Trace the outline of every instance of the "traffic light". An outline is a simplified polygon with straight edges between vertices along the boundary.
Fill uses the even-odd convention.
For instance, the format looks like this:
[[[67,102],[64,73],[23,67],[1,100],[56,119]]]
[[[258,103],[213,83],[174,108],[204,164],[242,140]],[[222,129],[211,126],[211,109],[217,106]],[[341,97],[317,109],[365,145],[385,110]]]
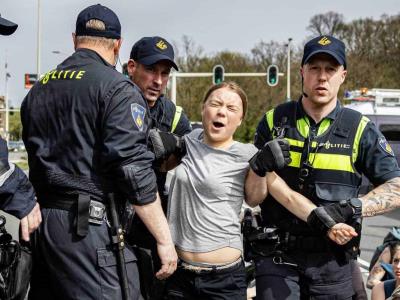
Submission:
[[[222,83],[224,80],[224,73],[225,71],[223,66],[221,65],[217,65],[213,67],[213,82],[214,86],[216,84]]]
[[[25,73],[24,81],[25,89],[29,89],[34,85],[37,80],[37,74],[29,74]]]
[[[268,85],[272,87],[277,85],[279,80],[279,71],[277,66],[275,65],[269,65],[267,69],[267,81]]]

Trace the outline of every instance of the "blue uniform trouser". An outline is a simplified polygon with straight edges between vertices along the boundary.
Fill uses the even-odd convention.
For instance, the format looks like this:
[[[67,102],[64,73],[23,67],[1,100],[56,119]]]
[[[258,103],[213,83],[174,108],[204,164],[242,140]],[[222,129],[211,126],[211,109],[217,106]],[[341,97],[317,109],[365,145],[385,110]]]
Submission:
[[[117,270],[115,253],[110,250],[110,238],[107,223],[103,221],[102,225],[89,225],[89,233],[84,237],[77,236],[74,224],[75,213],[64,210],[43,208],[42,213],[42,222],[39,228],[32,237],[34,264],[29,299],[63,300],[82,299],[105,299],[109,300],[122,299],[121,287]],[[125,258],[130,290],[130,299],[141,299],[139,288],[139,279],[135,254],[129,249],[125,248]]]
[[[327,300],[351,300],[354,293],[352,282],[352,269],[350,263],[339,265],[331,253],[298,253],[283,261],[290,264],[275,264],[272,257],[260,258],[256,260],[256,300],[281,300],[288,299],[293,300],[304,299]],[[290,265],[294,264],[298,266]]]

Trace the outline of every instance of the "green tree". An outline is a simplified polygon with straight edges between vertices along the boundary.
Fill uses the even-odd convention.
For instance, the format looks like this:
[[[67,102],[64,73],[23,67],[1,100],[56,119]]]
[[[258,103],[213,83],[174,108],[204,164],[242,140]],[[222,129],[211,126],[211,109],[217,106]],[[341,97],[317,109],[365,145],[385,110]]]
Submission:
[[[347,57],[348,75],[338,98],[342,98],[343,90],[358,89],[362,87],[375,88],[399,88],[400,72],[400,15],[389,16],[384,15],[378,20],[367,18],[355,20],[345,23],[343,15],[333,12],[315,15],[311,18],[307,28],[312,36],[323,34],[331,34],[343,40],[347,48]],[[272,88],[267,85],[265,77],[242,77],[228,78],[224,80],[233,80],[240,84],[247,94],[249,100],[248,113],[246,118],[237,132],[236,138],[245,142],[252,141],[258,122],[268,110],[286,99],[287,49],[285,43],[274,41],[267,42],[263,41],[257,42],[249,54],[226,51],[210,54],[205,54],[204,49],[198,45],[188,36],[184,36],[181,43],[178,43],[177,60],[181,72],[204,72],[211,73],[213,66],[221,63],[224,67],[226,72],[265,72],[269,64],[276,64],[286,76],[280,77],[278,85]],[[201,106],[204,94],[211,84],[211,77],[204,78],[177,78],[177,103],[182,106],[192,121],[201,121]],[[303,45],[293,45],[291,52],[291,98],[297,100],[302,94],[301,78],[299,73],[303,49]]]
[[[9,120],[9,126],[10,140],[21,140],[22,138],[22,125],[20,119],[20,114],[19,112],[15,112],[11,115],[10,113]]]

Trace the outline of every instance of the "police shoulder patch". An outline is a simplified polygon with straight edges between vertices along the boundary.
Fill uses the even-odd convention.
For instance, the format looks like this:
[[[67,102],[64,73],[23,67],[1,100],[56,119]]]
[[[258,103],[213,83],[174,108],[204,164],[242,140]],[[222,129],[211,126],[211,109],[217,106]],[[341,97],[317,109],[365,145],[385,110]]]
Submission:
[[[133,103],[132,105],[131,103],[131,112],[133,120],[139,131],[143,131],[144,127],[144,121],[146,110],[144,107],[137,103]]]
[[[394,156],[394,153],[390,145],[384,137],[380,137],[378,141],[379,142],[379,146],[387,153],[393,156]]]

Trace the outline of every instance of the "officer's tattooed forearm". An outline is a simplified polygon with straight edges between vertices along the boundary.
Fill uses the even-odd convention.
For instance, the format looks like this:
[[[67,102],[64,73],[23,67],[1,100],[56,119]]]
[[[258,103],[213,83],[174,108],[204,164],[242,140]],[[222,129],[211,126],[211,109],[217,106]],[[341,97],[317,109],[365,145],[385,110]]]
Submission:
[[[368,217],[383,214],[392,210],[400,207],[400,177],[396,177],[375,188],[365,196],[361,197],[363,203],[362,208],[362,213],[363,217]]]

